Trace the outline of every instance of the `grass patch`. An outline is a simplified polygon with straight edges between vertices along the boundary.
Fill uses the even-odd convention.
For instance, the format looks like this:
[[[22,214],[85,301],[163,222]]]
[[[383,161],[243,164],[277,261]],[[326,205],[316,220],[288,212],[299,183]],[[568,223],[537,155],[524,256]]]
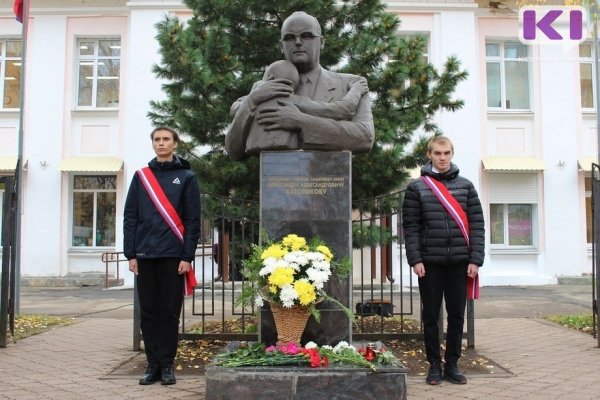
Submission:
[[[568,328],[577,330],[585,333],[592,334],[593,332],[593,318],[592,314],[584,314],[580,315],[558,315],[552,316],[545,318],[548,320],[559,324],[563,326]]]
[[[15,330],[13,339],[17,340],[42,333],[47,331],[54,327],[63,326],[71,324],[74,320],[67,318],[44,315],[20,315],[15,317]]]

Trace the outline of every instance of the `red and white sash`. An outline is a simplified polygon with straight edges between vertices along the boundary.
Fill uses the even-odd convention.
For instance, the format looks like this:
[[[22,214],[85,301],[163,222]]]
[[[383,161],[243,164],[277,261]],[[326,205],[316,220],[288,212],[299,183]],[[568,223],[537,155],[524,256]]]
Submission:
[[[470,247],[469,228],[469,224],[467,216],[459,203],[442,183],[428,176],[421,176],[421,178],[430,189],[451,216],[458,226],[462,233],[468,247]],[[467,295],[469,299],[479,299],[479,277],[477,274],[474,278],[468,277],[467,286]]]
[[[137,171],[138,175],[150,198],[160,214],[179,240],[183,242],[185,228],[177,212],[168,199],[162,188],[153,173],[148,166]]]
[[[152,171],[149,167],[145,167],[137,171],[139,177],[151,200],[160,214],[176,236],[183,244],[184,238],[185,228],[176,210],[167,197]],[[190,268],[184,278],[184,294],[187,296],[192,294],[197,283],[196,281],[194,269]]]

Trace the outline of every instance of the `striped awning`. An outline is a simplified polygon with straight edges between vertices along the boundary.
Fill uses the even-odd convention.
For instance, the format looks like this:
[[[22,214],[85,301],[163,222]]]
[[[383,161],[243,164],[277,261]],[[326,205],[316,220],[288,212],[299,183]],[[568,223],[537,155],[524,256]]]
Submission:
[[[121,170],[123,165],[123,160],[115,157],[74,157],[70,158],[64,159],[60,162],[59,170],[65,172],[117,172]]]
[[[0,172],[11,172],[15,171],[17,165],[18,159],[18,157],[14,156],[0,156]]]
[[[493,157],[489,157],[482,160],[484,170],[489,171],[539,171],[547,169],[543,160],[535,157],[516,156],[510,157],[504,157],[497,156]]]
[[[578,160],[578,166],[580,171],[589,172],[591,172],[592,168],[592,163],[598,164],[598,157],[596,156],[588,156],[582,158]]]

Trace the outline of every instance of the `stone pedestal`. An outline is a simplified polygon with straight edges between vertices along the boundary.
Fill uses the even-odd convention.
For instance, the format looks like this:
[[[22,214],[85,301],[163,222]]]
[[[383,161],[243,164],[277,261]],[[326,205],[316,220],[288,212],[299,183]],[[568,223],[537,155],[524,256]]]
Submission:
[[[309,238],[317,236],[326,242],[337,258],[351,255],[351,152],[284,151],[286,152],[261,152],[260,216],[261,228],[274,240],[280,240],[283,236],[292,233]],[[320,324],[310,317],[301,343],[311,340],[320,345],[337,343],[342,340],[351,341],[351,327],[350,320],[338,306],[329,302],[323,302],[317,307],[322,311]],[[348,307],[351,303],[350,277],[343,279],[332,277],[325,288],[326,292]],[[262,343],[273,344],[276,340],[276,331],[271,312],[268,307],[261,311],[259,336]]]
[[[214,366],[209,366],[206,371],[206,400],[304,400],[325,399],[348,400],[407,400],[406,375],[406,369],[399,367],[381,367],[375,372],[362,368],[331,366],[324,368],[296,367],[255,367],[229,368]]]

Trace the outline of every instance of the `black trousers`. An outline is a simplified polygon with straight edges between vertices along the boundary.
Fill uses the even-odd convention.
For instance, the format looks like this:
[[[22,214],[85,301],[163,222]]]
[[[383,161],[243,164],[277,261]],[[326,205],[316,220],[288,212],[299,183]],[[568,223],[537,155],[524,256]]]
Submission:
[[[439,319],[442,299],[445,299],[447,318],[445,362],[449,364],[456,364],[461,355],[461,351],[467,291],[467,265],[429,266],[425,265],[425,277],[419,279],[419,289],[423,308],[422,313],[422,319],[424,327],[424,337],[427,359],[431,365],[441,365],[439,329]]]
[[[162,259],[138,259],[137,291],[140,307],[142,336],[143,336],[145,352],[149,363],[158,363],[162,367],[172,365],[177,352],[178,342],[178,329],[184,294],[184,276],[177,273],[180,259],[170,258]]]

